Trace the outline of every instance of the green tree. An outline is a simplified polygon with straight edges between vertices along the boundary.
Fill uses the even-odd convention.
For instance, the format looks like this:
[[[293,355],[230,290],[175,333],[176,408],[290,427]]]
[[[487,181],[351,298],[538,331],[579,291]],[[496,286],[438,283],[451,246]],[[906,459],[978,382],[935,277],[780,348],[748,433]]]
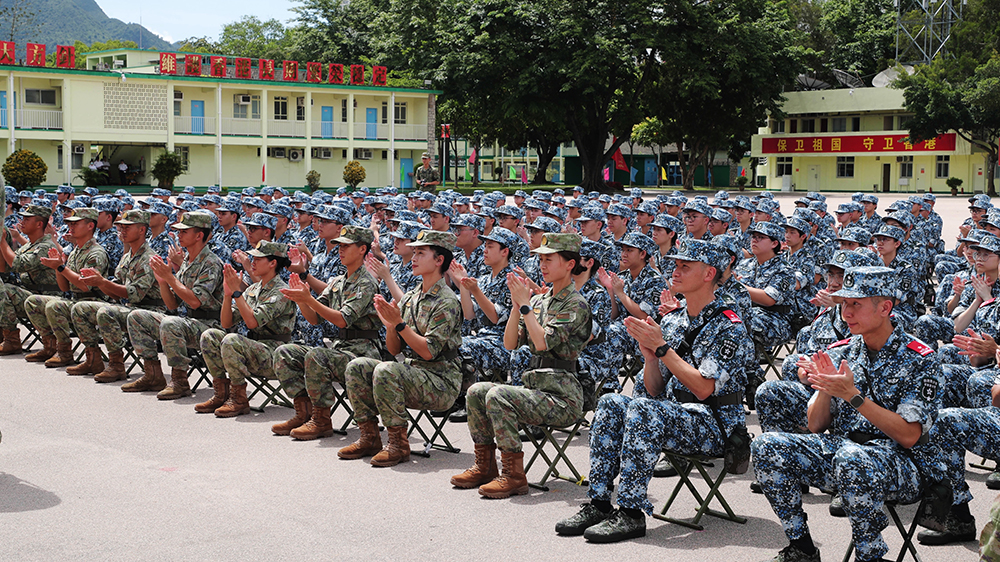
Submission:
[[[632,142],[641,146],[655,150],[657,157],[657,187],[660,187],[662,177],[658,167],[662,165],[662,145],[664,141],[664,136],[663,123],[657,118],[648,118],[648,117],[633,127],[631,137]]]
[[[355,160],[350,160],[344,169],[343,176],[344,180],[352,190],[365,181],[366,177],[366,171],[359,161]]]
[[[820,23],[823,31],[832,39],[826,59],[828,67],[854,72],[861,76],[866,77],[885,69],[895,58],[897,13],[893,0],[827,0],[822,3],[823,15]]]
[[[227,55],[254,58],[267,58],[280,60],[288,57],[293,43],[293,32],[276,19],[271,19],[264,21],[252,15],[246,15],[238,20],[223,26],[222,31],[215,46],[219,53]]]
[[[0,170],[7,184],[12,186],[16,189],[21,190],[38,186],[45,182],[47,171],[47,166],[40,156],[29,150],[22,149],[16,151],[9,156]]]
[[[176,178],[185,172],[181,156],[175,152],[167,151],[160,154],[157,158],[150,172],[152,177],[158,180],[158,187],[166,189],[172,189]]]
[[[191,37],[180,41],[180,47],[176,50],[183,52],[213,54],[219,52],[217,45],[211,38],[205,37]]]

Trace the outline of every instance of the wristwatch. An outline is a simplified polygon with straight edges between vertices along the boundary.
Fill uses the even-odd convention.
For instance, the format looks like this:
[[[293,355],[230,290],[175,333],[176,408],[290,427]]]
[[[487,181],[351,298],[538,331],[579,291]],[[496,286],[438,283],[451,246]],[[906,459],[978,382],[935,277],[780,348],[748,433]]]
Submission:
[[[524,304],[526,305],[522,305],[519,307],[519,311],[522,316],[529,314],[531,312],[531,308],[528,305]]]
[[[232,299],[235,300],[241,297],[242,297],[243,293],[242,291],[234,291],[232,295]]]
[[[866,399],[863,395],[859,393],[851,398],[848,403],[856,410],[860,408],[864,403]]]
[[[654,353],[657,358],[661,358],[665,356],[672,348],[667,343],[663,343],[665,344],[655,349]]]
[[[396,325],[395,325],[394,329],[398,335],[401,331],[402,331],[406,329],[407,325],[405,322],[401,322]]]
[[[60,264],[56,269],[57,269],[57,271],[61,273],[62,272],[66,269],[66,266],[64,264]]]
[[[298,274],[298,278],[299,277],[301,281],[306,281],[308,277],[309,273],[307,272],[301,272],[299,273]]]

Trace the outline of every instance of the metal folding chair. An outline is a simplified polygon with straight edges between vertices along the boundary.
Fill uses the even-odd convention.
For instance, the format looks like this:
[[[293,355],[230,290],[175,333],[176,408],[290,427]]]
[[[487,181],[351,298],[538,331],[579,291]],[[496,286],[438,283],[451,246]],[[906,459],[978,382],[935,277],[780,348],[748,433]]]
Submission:
[[[24,353],[29,352],[35,343],[40,343],[40,336],[29,319],[27,317],[23,310],[17,310],[17,317],[18,323],[25,327],[26,335],[23,337],[21,346]]]
[[[559,428],[552,426],[537,426],[542,432],[542,438],[536,438],[533,432],[525,428],[525,432],[534,447],[534,451],[524,468],[527,475],[539,457],[545,462],[546,470],[538,482],[529,482],[530,487],[547,492],[549,488],[546,484],[550,478],[557,478],[581,486],[589,486],[585,475],[581,475],[566,454],[567,449],[586,422],[585,417],[581,416],[574,425],[564,428]],[[554,435],[555,431],[564,432],[566,437],[560,441],[556,439]],[[555,452],[551,457],[545,449],[546,445],[551,445]],[[564,465],[568,473],[560,473],[559,468],[560,463]]]
[[[660,513],[652,515],[656,518],[697,530],[705,529],[700,523],[701,518],[707,514],[722,519],[742,524],[747,522],[746,518],[736,515],[722,494],[720,488],[728,472],[723,466],[718,476],[714,478],[710,475],[706,467],[714,457],[707,457],[700,455],[688,455],[667,451],[662,452],[678,473],[679,479],[670,496]],[[666,516],[684,486],[690,491],[699,505],[694,518],[690,521]],[[691,479],[691,471],[696,469],[709,488],[709,492],[703,496]],[[724,511],[714,510],[710,506],[713,499],[717,500]]]
[[[900,505],[913,505],[911,504],[901,504],[897,502],[885,502],[885,508],[904,542],[895,561],[902,562],[905,558],[908,551],[915,562],[922,562],[913,542],[913,538],[918,526],[918,516],[923,510],[927,499],[923,498],[917,503],[918,507],[908,528],[903,523],[896,509]],[[855,541],[852,539],[842,562],[849,562],[855,553]]]
[[[429,410],[419,410],[415,418],[408,408],[407,413],[410,424],[407,434],[407,438],[416,431],[424,441],[422,450],[412,451],[413,454],[429,458],[431,449],[435,449],[453,453],[459,453],[460,449],[454,446],[443,431],[448,423],[448,416],[457,408],[453,404],[443,414]],[[430,425],[432,429],[429,434],[421,425],[422,421]]]
[[[255,406],[251,405],[251,409],[258,412],[263,412],[265,407],[269,404],[273,404],[291,408],[293,408],[293,404],[285,394],[279,382],[275,380],[252,376],[246,378],[247,384],[253,387],[253,391],[248,395],[248,401],[251,403],[256,395],[261,394],[265,397],[262,402]],[[206,378],[203,374],[202,379]]]
[[[348,399],[346,389],[342,388],[339,390],[335,384],[333,387],[334,403],[331,408],[331,417],[337,410],[342,408],[346,411],[347,416],[343,424],[338,428],[334,426],[334,432],[341,435],[346,435],[348,427],[353,423],[353,410]]]
[[[211,376],[203,357],[200,349],[192,348],[188,348],[187,352],[190,362],[188,372],[188,378],[194,373],[199,374],[198,378],[191,387],[192,392],[196,391],[203,382],[210,387],[212,383]]]

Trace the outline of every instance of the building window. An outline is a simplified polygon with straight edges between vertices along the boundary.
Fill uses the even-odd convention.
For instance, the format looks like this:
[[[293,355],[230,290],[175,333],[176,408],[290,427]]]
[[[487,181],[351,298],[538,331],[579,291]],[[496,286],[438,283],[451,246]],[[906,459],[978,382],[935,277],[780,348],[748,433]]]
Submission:
[[[260,118],[260,95],[251,95],[250,97],[251,101],[249,105],[245,104],[241,104],[238,102],[234,102],[233,107],[233,118],[244,119],[250,117],[256,120]]]
[[[791,175],[792,171],[792,157],[776,157],[776,176],[779,177],[787,175]]]
[[[785,133],[785,120],[781,119],[772,121],[772,134],[779,133]]]
[[[861,121],[860,117],[853,117],[851,118],[852,126],[851,131],[856,132],[861,131]]]
[[[184,171],[187,172],[189,167],[189,147],[185,146],[175,146],[174,151],[176,154],[180,156],[182,165]]]
[[[913,156],[902,156],[900,162],[900,178],[913,178]]]
[[[57,150],[57,169],[62,170],[63,168],[63,147],[58,145]]]
[[[56,105],[56,93],[54,89],[50,90],[34,89],[25,89],[25,102],[28,104],[51,105]]]
[[[847,132],[847,117],[838,117],[831,120],[832,132]]]
[[[935,174],[936,178],[948,178],[950,171],[950,156],[946,155],[940,155],[936,157],[936,172]]]
[[[288,120],[288,115],[287,107],[288,105],[288,98],[285,96],[274,96],[274,120]]]
[[[911,115],[903,115],[898,117],[898,125],[897,130],[904,130],[908,131],[910,127],[910,123],[914,117]]]
[[[837,157],[837,178],[854,178],[855,157]]]
[[[342,99],[341,110],[342,123],[348,123],[348,100],[346,99]]]
[[[173,103],[173,112],[174,116],[181,116],[181,112],[182,102],[176,99]]]
[[[72,153],[71,156],[71,169],[75,170],[83,168],[83,154]],[[64,165],[64,155],[63,146],[57,146],[57,169],[62,170]]]
[[[394,108],[394,124],[406,124],[406,102],[396,102]],[[388,124],[388,102],[382,102],[381,117],[381,124]]]
[[[305,121],[305,111],[306,109],[304,104],[300,105],[297,102],[296,109],[296,120],[301,121]]]
[[[803,119],[801,122],[801,131],[799,132],[806,133],[815,133],[815,119]]]

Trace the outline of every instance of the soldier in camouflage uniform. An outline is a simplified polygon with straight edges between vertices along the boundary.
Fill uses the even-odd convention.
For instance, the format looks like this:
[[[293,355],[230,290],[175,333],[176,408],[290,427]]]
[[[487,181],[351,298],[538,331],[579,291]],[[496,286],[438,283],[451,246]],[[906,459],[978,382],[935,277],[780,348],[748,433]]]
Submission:
[[[410,221],[400,221],[395,231],[390,232],[390,236],[393,241],[393,253],[389,258],[387,267],[385,262],[381,262],[373,255],[369,255],[366,261],[366,267],[372,275],[381,281],[381,295],[387,300],[400,300],[404,294],[415,288],[420,283],[420,278],[412,273],[411,260],[414,249],[407,245],[413,241],[424,227],[418,223]]]
[[[785,229],[772,222],[755,223],[751,228],[752,236],[751,244],[753,256],[743,261],[740,268],[746,274],[739,280],[747,287],[754,305],[750,327],[751,335],[758,345],[769,348],[786,341],[791,337],[791,302],[795,285],[795,277],[783,255],[778,250],[785,237]]]
[[[808,418],[809,434],[768,432],[753,440],[751,446],[756,476],[774,512],[781,521],[790,544],[773,559],[777,562],[818,561],[821,557],[810,536],[802,505],[800,484],[839,491],[850,522],[858,560],[878,560],[888,549],[879,532],[889,524],[882,507],[884,501],[915,502],[921,495],[923,482],[941,482],[945,476],[939,447],[921,438],[927,433],[940,406],[944,380],[934,351],[893,325],[890,316],[897,295],[896,272],[886,267],[847,268],[843,288],[832,295],[844,299],[841,312],[854,335],[798,363],[807,372],[807,379],[817,393],[810,406]]]
[[[224,286],[220,317],[222,329],[212,328],[200,334],[200,346],[207,367],[213,378],[213,389],[218,387],[217,381],[228,381],[229,397],[223,404],[217,404],[220,392],[216,392],[212,399],[196,406],[198,412],[213,411],[216,417],[225,418],[248,414],[250,410],[247,394],[247,378],[251,376],[268,379],[276,379],[273,367],[273,352],[283,343],[290,341],[295,322],[296,306],[279,292],[288,286],[281,278],[280,271],[288,266],[287,245],[264,240],[248,253],[252,258],[250,264],[252,277],[257,280],[243,291],[241,277],[232,265],[226,263],[223,268]],[[247,327],[246,335],[225,332],[241,322]]]
[[[117,199],[109,197],[94,199],[93,205],[99,212],[95,238],[98,244],[106,250],[108,257],[108,271],[114,271],[117,267],[124,252],[124,246],[114,225],[121,211],[121,202]]]
[[[219,311],[222,299],[222,261],[212,252],[208,242],[211,231],[211,213],[206,211],[185,212],[181,222],[175,223],[172,228],[178,232],[178,244],[188,252],[179,270],[174,276],[171,265],[155,254],[149,262],[159,287],[160,296],[168,311],[177,312],[176,316],[143,309],[134,310],[128,315],[127,324],[133,348],[143,362],[144,373],[141,379],[121,386],[123,392],[159,391],[158,399],[174,399],[190,395],[187,373],[190,362],[187,353],[188,348],[198,348],[200,333],[219,326]],[[167,388],[157,350],[158,341],[161,345],[171,371],[171,386]],[[228,398],[228,386],[213,384],[217,397],[222,393]]]
[[[28,243],[13,251],[5,236],[0,243],[0,252],[9,269],[19,280],[19,286],[5,282],[0,290],[0,327],[3,331],[3,346],[0,350],[0,355],[21,354],[21,336],[17,324],[17,310],[24,310],[24,302],[34,294],[52,296],[60,296],[60,290],[56,278],[57,272],[41,263],[41,258],[48,256],[49,250],[54,250],[57,246],[51,235],[44,232],[52,212],[50,208],[37,205],[28,205],[19,212],[21,219],[21,231],[28,239]]]
[[[362,429],[360,440],[341,451],[352,458],[373,453],[380,441],[376,416],[380,415],[388,431],[389,443],[371,459],[372,466],[393,466],[408,459],[410,451],[407,436],[406,408],[444,410],[452,406],[459,393],[462,379],[457,351],[461,345],[461,305],[454,292],[447,288],[444,277],[452,259],[456,237],[453,233],[423,230],[411,245],[416,248],[412,261],[414,274],[422,277],[421,285],[405,295],[398,304],[386,302],[379,294],[374,299],[376,310],[386,330],[386,350],[393,355],[403,354],[406,358],[403,363],[363,357],[352,360],[347,366],[346,385],[356,421]]]
[[[86,349],[86,361],[81,365],[67,368],[67,373],[80,375],[93,374],[96,382],[111,382],[126,379],[123,348],[127,317],[134,308],[142,308],[164,311],[163,304],[149,261],[155,255],[146,242],[146,232],[149,220],[149,212],[140,210],[125,211],[120,220],[116,222],[127,250],[115,271],[114,280],[107,279],[95,270],[85,268],[81,273],[84,281],[120,304],[113,304],[96,301],[76,303],[71,313],[78,336]],[[105,371],[99,344],[102,337],[108,350],[109,364]]]
[[[528,486],[523,466],[523,453],[517,424],[568,426],[581,417],[584,401],[583,388],[577,378],[577,359],[590,338],[592,329],[589,305],[576,289],[572,275],[585,272],[580,259],[581,236],[574,234],[545,234],[541,243],[533,252],[541,256],[540,262],[545,282],[553,284],[545,294],[532,296],[525,279],[509,272],[506,277],[512,304],[503,335],[504,346],[511,350],[527,343],[533,354],[528,371],[523,374],[524,386],[512,386],[480,381],[469,389],[467,402],[469,427],[476,451],[475,466],[452,478],[450,483],[459,488],[479,487],[480,495],[493,498],[527,494]],[[495,452],[500,448],[503,473],[498,474]]]
[[[107,273],[108,255],[95,239],[95,231],[99,212],[92,208],[78,208],[65,220],[69,225],[69,233],[74,242],[74,248],[67,258],[60,248],[49,249],[48,256],[39,258],[42,264],[57,271],[56,279],[61,290],[72,292],[72,300],[56,296],[34,295],[27,298],[24,305],[27,315],[42,338],[43,349],[24,358],[30,362],[44,362],[47,367],[67,366],[73,362],[72,344],[70,334],[72,329],[71,308],[75,301],[100,300],[102,296],[81,279],[80,272],[85,268],[91,268],[103,275]]]
[[[376,282],[363,265],[374,238],[371,230],[355,226],[343,226],[339,237],[331,239],[340,245],[339,254],[347,270],[346,274],[334,277],[318,297],[313,297],[306,282],[296,275],[290,279],[290,287],[281,292],[296,304],[310,324],[329,323],[337,327],[337,335],[332,346],[309,347],[293,343],[283,345],[274,351],[274,371],[287,395],[293,397],[296,415],[290,420],[273,426],[271,431],[278,435],[290,435],[297,440],[309,440],[332,435],[331,409],[335,402],[334,382],[344,385],[346,365],[353,359],[360,357],[381,358],[376,341],[380,324],[372,300],[377,291]]]
[[[706,240],[688,239],[673,257],[677,261],[671,287],[686,296],[686,302],[667,312],[659,326],[652,319],[626,318],[629,335],[637,340],[645,366],[637,380],[632,397],[610,392],[600,398],[591,431],[589,501],[579,512],[555,525],[559,535],[583,535],[589,542],[614,542],[645,535],[645,515],[653,510],[646,491],[661,449],[682,453],[721,456],[727,436],[746,423],[740,395],[746,384],[745,365],[752,363],[753,346],[740,318],[713,294],[730,259],[725,249]],[[621,475],[617,495],[618,510],[612,509],[611,498],[615,476]]]
[[[440,184],[441,179],[438,170],[431,165],[430,155],[424,152],[421,157],[422,161],[422,166],[418,168],[414,171],[413,176],[417,189],[431,193],[436,192],[436,186]]]
[[[167,224],[171,210],[169,206],[159,201],[154,201],[149,206],[149,232],[147,233],[149,238],[149,247],[154,254],[158,255],[165,261],[169,259],[169,253],[170,249],[173,244]]]

